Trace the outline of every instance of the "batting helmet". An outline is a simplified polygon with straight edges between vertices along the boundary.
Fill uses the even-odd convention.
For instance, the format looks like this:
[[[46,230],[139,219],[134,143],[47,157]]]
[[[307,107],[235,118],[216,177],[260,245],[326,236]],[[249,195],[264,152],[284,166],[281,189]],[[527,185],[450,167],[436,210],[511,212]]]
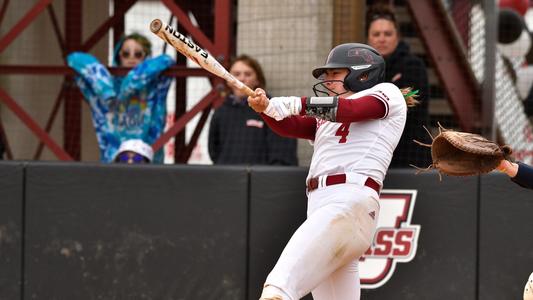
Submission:
[[[318,79],[328,69],[346,68],[350,71],[344,80],[344,85],[345,89],[354,92],[358,92],[372,87],[375,85],[384,81],[385,71],[385,62],[382,56],[373,48],[365,44],[355,43],[345,43],[337,46],[331,50],[324,66],[316,68],[312,71],[313,76]],[[365,74],[369,75],[366,77],[360,77]]]

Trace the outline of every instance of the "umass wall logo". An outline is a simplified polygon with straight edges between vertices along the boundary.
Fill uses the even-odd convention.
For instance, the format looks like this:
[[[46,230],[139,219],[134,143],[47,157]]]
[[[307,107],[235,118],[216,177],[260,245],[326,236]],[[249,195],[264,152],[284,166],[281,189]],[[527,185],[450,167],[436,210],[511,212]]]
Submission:
[[[376,233],[372,245],[366,252],[359,262],[359,267],[361,283],[361,288],[374,289],[383,285],[393,276],[397,263],[406,263],[411,261],[415,257],[420,229],[420,225],[411,224],[411,219],[416,202],[417,190],[390,190],[384,189],[380,195],[380,211]]]

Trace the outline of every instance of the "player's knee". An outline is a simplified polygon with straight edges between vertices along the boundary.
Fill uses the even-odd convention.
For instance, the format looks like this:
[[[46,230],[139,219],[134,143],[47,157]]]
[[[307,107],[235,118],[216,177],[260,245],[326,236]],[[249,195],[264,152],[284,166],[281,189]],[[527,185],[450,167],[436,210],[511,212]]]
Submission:
[[[263,289],[261,296],[259,300],[291,300],[291,298],[284,292],[280,288],[270,285],[266,285]]]

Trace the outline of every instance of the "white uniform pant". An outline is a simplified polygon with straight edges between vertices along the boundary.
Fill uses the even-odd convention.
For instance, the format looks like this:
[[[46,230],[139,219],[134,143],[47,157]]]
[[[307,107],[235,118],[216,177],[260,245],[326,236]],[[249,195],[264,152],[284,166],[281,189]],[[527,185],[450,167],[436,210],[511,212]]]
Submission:
[[[346,183],[320,188],[309,193],[307,219],[296,231],[286,246],[274,268],[266,279],[265,286],[271,285],[280,289],[293,300],[299,299],[312,291],[314,300],[356,300],[360,298],[360,288],[358,266],[358,260],[370,246],[375,233],[379,211],[379,197],[376,191],[368,187]]]

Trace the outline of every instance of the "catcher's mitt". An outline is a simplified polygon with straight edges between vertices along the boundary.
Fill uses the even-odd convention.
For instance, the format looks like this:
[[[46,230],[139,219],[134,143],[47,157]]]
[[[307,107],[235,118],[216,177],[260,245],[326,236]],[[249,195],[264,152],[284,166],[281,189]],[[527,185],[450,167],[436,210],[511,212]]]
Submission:
[[[439,170],[439,176],[443,173],[448,175],[457,176],[465,176],[482,174],[487,173],[495,169],[503,159],[508,159],[513,150],[508,146],[501,146],[479,135],[475,134],[445,129],[439,123],[439,134],[435,137],[424,127],[432,139],[432,144],[427,144],[414,140],[417,144],[431,148],[432,164],[428,167],[424,169],[414,166],[420,171],[435,169]]]

